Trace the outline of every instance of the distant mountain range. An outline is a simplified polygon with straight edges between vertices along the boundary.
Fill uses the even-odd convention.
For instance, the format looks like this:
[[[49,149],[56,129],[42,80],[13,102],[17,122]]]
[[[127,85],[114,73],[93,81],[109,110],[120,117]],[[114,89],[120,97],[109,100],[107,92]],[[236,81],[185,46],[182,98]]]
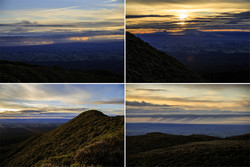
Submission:
[[[193,135],[187,136],[177,135],[173,135],[154,132],[156,133],[149,133],[145,135],[137,136],[127,136],[127,165],[130,166],[183,166],[181,167],[190,166],[200,166],[198,167],[207,166],[235,166],[248,167],[250,164],[249,160],[250,152],[250,134],[248,134],[226,138],[221,138],[203,135]]]
[[[92,166],[123,166],[124,150],[123,140],[124,128],[124,117],[122,116],[110,117],[99,111],[93,110],[84,112],[68,122],[49,132],[34,136],[20,143],[14,145],[11,150],[3,155],[1,153],[1,159],[0,166],[51,166]]]
[[[34,65],[17,61],[0,60],[0,82],[5,83],[7,82],[12,83],[22,82],[23,83],[82,83],[90,83],[103,82],[108,83],[119,82],[123,82],[123,76],[108,71],[102,70],[75,70],[65,69],[57,66],[51,67],[46,66]]]
[[[127,64],[126,69],[127,67],[127,82],[152,82],[156,83],[169,82],[205,82],[207,81],[193,71],[190,70],[174,58],[164,52],[158,50],[154,48],[147,43],[142,40],[131,33],[127,32],[126,35],[126,60]]]

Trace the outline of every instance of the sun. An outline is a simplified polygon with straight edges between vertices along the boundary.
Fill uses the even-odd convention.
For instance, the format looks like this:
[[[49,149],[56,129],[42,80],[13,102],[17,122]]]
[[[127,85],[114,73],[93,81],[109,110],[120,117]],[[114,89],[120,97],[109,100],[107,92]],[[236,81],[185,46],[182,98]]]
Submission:
[[[185,13],[180,13],[178,17],[179,19],[183,20],[187,18],[189,16]]]

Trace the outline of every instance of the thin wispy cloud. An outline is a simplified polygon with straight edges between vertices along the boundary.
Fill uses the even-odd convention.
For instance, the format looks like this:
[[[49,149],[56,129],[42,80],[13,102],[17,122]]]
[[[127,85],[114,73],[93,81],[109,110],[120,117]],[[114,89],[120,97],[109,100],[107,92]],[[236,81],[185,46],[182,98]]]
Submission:
[[[21,41],[13,42],[11,38],[6,38],[14,35],[34,37],[32,42],[42,43],[36,40],[35,36],[42,36],[45,38],[50,38],[56,36],[58,32],[63,32],[68,36],[76,33],[90,31],[117,31],[124,28],[124,22],[123,1],[110,1],[110,3],[104,3],[100,0],[92,1],[77,1],[59,0],[46,0],[36,3],[30,0],[25,0],[21,2],[18,0],[6,1],[3,9],[1,9],[0,22],[0,35],[6,37],[5,44],[0,44],[1,45],[26,45]],[[110,39],[107,33],[104,40],[122,39],[119,37]],[[51,40],[45,39],[45,41],[50,41],[50,43],[58,43],[59,39]],[[92,40],[100,40],[97,35],[93,35]],[[63,43],[71,42],[72,41],[64,39]]]

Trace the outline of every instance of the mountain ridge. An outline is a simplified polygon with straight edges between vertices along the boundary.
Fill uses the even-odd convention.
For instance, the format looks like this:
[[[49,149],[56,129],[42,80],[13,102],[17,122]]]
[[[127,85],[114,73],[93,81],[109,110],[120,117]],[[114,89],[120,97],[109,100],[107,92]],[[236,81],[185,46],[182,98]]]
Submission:
[[[165,82],[207,82],[203,78],[196,73],[188,69],[182,64],[174,58],[170,56],[164,52],[158,50],[153,47],[139,38],[129,32],[126,32],[126,40],[127,58],[126,56],[127,62],[127,82],[156,82],[160,83]]]
[[[49,82],[54,83],[65,83],[65,82],[69,83],[90,82],[90,83],[97,82],[122,82],[122,81],[121,77],[117,74],[108,71],[102,70],[85,70],[83,71],[79,70],[75,70],[65,69],[57,66],[53,67],[43,66],[39,65],[35,65],[17,61],[0,60],[0,82],[5,83],[20,83],[18,82],[27,83],[45,83]]]
[[[0,165],[5,166],[47,166],[51,165],[60,166],[69,166],[73,164],[84,165],[84,164],[105,166],[114,164],[119,166],[123,166],[123,133],[124,123],[123,116],[110,117],[97,110],[90,110],[80,114],[68,122],[49,132],[40,135],[34,136],[21,143],[13,150],[9,152],[3,157],[4,161]],[[115,155],[116,159],[108,160],[108,157],[111,153]],[[90,156],[96,158],[94,162],[86,158]],[[108,147],[108,150],[100,150],[103,146]],[[85,149],[90,150],[86,153]],[[112,150],[116,150],[115,154]],[[99,151],[92,151],[97,149]]]
[[[249,166],[250,144],[250,133],[242,135],[224,138],[215,137],[204,135],[198,135],[196,134],[187,136],[179,135],[174,135],[156,132],[138,136],[127,136],[127,162],[128,166],[196,166]]]

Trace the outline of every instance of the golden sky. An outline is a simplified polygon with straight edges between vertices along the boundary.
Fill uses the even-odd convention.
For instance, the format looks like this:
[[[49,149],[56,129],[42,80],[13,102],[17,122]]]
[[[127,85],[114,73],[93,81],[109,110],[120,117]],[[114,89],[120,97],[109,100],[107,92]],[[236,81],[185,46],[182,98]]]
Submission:
[[[4,40],[5,45],[22,44],[26,45],[35,44],[43,44],[63,42],[79,42],[79,39],[96,40],[109,40],[111,35],[112,36],[111,40],[117,39],[121,39],[121,35],[123,38],[124,24],[124,0],[86,0],[82,1],[76,0],[44,0],[40,1],[34,0],[0,0],[0,42]],[[24,37],[29,37],[33,42],[19,40]],[[37,38],[43,36],[43,40]]]
[[[92,109],[98,110],[108,115],[123,115],[124,111],[124,86],[120,84],[100,84],[96,85],[86,84],[9,84],[2,84],[0,87],[0,119],[33,119],[31,118],[40,119],[38,118],[46,119],[57,118],[70,119],[74,117],[82,112]]]
[[[126,89],[127,113],[128,118],[127,119],[128,122],[142,122],[181,123],[204,124],[246,124],[250,123],[250,110],[250,89],[249,85],[191,85],[179,84],[175,85],[167,84],[129,84]]]
[[[225,31],[249,31],[250,20],[249,15],[250,14],[249,9],[250,5],[249,1],[245,0],[209,0],[211,1],[203,0],[143,0],[145,1],[137,0],[127,0],[127,5],[126,12],[127,18],[126,23],[128,30],[133,33],[150,33],[160,31],[167,31],[172,32],[181,31],[187,29],[194,29],[204,31],[224,30]]]

